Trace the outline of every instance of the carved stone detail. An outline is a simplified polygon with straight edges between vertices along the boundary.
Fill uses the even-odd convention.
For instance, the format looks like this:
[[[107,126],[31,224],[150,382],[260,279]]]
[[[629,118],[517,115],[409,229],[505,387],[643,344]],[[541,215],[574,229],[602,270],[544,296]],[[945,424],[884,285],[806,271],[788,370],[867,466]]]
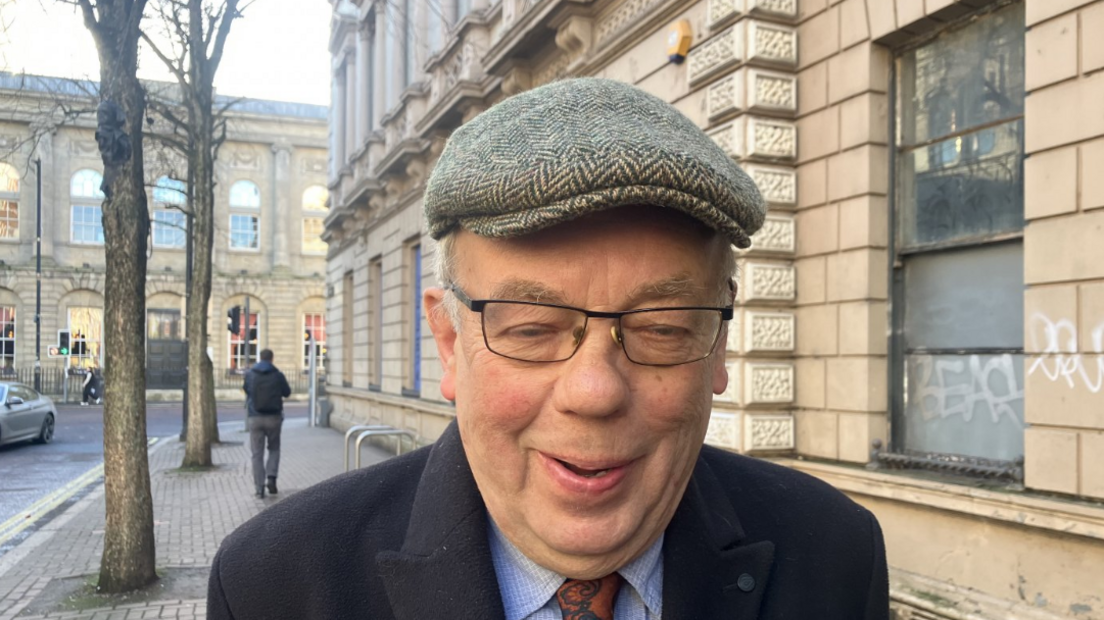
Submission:
[[[764,415],[745,413],[743,417],[744,425],[745,451],[786,450],[791,450],[795,447],[794,442],[794,421],[791,415]]]
[[[791,18],[797,16],[797,0],[747,0],[747,12],[757,14],[769,14]]]
[[[745,285],[742,289],[744,293],[744,302],[757,301],[792,301],[795,297],[795,271],[793,266],[780,264],[750,262],[745,265]]]
[[[743,71],[739,71],[720,80],[708,87],[706,98],[707,114],[710,119],[743,109],[744,103],[744,86]]]
[[[744,168],[751,177],[758,187],[765,200],[773,206],[792,207],[796,205],[796,173],[791,169],[771,166],[749,165]]]
[[[229,159],[230,167],[234,169],[257,170],[261,169],[261,158],[258,152],[253,149],[238,149],[233,152]]]
[[[714,27],[718,24],[738,15],[742,10],[742,0],[709,0],[708,7],[708,22],[710,27]]]
[[[796,29],[757,21],[749,21],[747,27],[747,60],[779,64],[791,67],[796,66],[797,60],[797,48],[798,42]]]
[[[562,53],[554,60],[543,68],[537,73],[533,75],[532,84],[534,86],[542,85],[567,76],[567,69],[574,61],[576,57],[567,53]]]
[[[601,19],[597,28],[597,40],[602,41],[616,34],[625,28],[633,21],[655,5],[659,4],[663,0],[629,0],[622,3],[613,11]]]
[[[501,84],[501,90],[507,96],[511,96],[527,90],[532,87],[532,80],[530,72],[526,68],[520,67],[513,67],[505,75]]]
[[[306,158],[301,161],[300,169],[304,173],[325,172],[327,163],[325,159],[317,158]]]
[[[748,70],[747,101],[746,105],[749,110],[756,111],[782,111],[797,113],[797,80],[795,76],[786,74],[755,69]]]
[[[706,433],[705,443],[716,447],[734,450],[740,449],[740,434],[739,414],[731,412],[712,411]]]
[[[721,402],[733,405],[738,405],[740,401],[740,362],[736,361],[730,361],[726,363],[726,368],[728,375],[728,383],[724,392],[714,397],[714,402]]]
[[[578,56],[586,53],[592,47],[593,35],[592,20],[581,16],[572,16],[558,29],[555,38],[556,46],[572,56]]]
[[[99,153],[97,143],[93,140],[72,140],[69,145],[70,147],[70,154],[79,157],[99,157]]]
[[[746,156],[767,159],[790,160],[796,158],[797,150],[797,129],[795,124],[789,122],[760,118],[748,118]]]
[[[715,36],[706,42],[690,52],[687,62],[687,76],[689,83],[693,85],[743,60],[744,56],[744,29],[743,24],[738,24]]]
[[[768,352],[793,351],[795,343],[795,322],[793,314],[785,313],[749,312],[745,316],[744,338],[748,352]]]
[[[752,243],[751,250],[792,253],[795,251],[795,223],[792,217],[785,215],[767,215],[763,227],[752,236]]]
[[[707,134],[728,156],[734,159],[738,159],[742,157],[744,153],[744,125],[743,118],[739,120],[725,124],[707,132]]]
[[[744,367],[745,372],[744,383],[744,405],[761,404],[789,403],[793,401],[794,395],[794,376],[793,365],[786,363],[745,362]]]

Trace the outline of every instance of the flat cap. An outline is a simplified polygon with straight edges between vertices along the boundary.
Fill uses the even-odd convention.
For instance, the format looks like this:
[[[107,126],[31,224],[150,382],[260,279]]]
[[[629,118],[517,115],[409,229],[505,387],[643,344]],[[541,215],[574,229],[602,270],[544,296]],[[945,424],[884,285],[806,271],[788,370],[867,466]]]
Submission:
[[[626,83],[599,78],[577,78],[554,82],[506,99],[457,129],[448,141],[428,181],[424,204],[430,235],[438,240],[458,225],[478,235],[489,237],[510,237],[532,232],[597,211],[627,205],[650,205],[679,209],[727,236],[740,249],[750,246],[750,237],[763,223],[767,207],[752,179],[697,126],[668,103]]]

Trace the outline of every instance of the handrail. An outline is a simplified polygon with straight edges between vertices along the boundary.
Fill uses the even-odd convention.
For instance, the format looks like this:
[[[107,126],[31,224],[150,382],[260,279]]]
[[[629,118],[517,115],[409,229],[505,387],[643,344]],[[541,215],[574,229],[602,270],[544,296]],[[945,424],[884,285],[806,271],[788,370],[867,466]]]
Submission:
[[[416,436],[412,431],[392,429],[394,430],[365,430],[358,435],[355,446],[355,451],[354,469],[360,469],[361,443],[365,438],[372,436],[405,436],[410,437],[412,444],[416,444]],[[397,441],[396,454],[401,456],[402,450],[402,443],[401,438]]]
[[[394,427],[387,425],[355,425],[348,429],[345,435],[343,467],[345,467],[345,471],[349,471],[349,449],[350,437],[356,432],[368,430],[383,430],[394,429]]]

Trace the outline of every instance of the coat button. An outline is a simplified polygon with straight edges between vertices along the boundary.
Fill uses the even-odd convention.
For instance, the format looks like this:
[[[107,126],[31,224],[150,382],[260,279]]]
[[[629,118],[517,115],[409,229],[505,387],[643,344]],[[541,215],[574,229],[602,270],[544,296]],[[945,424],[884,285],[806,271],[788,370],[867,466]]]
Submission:
[[[755,579],[750,574],[744,573],[738,577],[737,586],[742,592],[751,592],[755,586]]]

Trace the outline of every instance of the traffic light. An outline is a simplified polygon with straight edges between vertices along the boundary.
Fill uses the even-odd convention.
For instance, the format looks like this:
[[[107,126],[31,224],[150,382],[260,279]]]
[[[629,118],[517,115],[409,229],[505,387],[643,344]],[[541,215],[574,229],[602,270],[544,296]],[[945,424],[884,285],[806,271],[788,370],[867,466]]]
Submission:
[[[228,322],[227,325],[229,331],[237,336],[240,333],[241,323],[241,306],[233,306],[227,313]]]
[[[62,356],[67,356],[70,352],[70,330],[58,330],[58,353]]]

